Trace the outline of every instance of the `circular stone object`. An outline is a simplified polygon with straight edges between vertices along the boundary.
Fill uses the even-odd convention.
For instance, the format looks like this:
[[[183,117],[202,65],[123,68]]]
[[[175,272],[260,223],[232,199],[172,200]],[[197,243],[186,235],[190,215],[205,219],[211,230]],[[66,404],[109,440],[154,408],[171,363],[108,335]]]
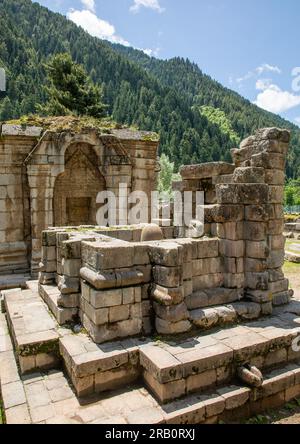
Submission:
[[[154,241],[158,241],[163,240],[163,234],[162,230],[158,225],[154,224],[149,224],[143,228],[141,235],[141,242]]]

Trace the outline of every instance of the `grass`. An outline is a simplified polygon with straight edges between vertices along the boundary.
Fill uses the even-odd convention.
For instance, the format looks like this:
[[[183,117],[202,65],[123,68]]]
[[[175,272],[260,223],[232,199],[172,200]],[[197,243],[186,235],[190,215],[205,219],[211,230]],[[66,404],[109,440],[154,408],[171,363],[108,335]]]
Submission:
[[[43,117],[32,114],[27,116],[23,116],[18,119],[16,119],[4,122],[8,124],[20,125],[24,127],[29,126],[36,126],[41,127],[45,130],[48,130],[56,132],[68,131],[69,130],[73,132],[78,133],[86,129],[95,129],[104,134],[111,134],[111,130],[118,129],[128,129],[134,131],[139,131],[137,128],[129,127],[125,125],[119,124],[114,121],[109,117],[98,119],[88,116],[84,116],[78,117],[70,115],[71,116]],[[156,133],[149,133],[144,136],[143,140],[155,141],[159,141],[159,135]]]
[[[5,424],[5,417],[2,401],[0,397],[0,399],[0,425]]]
[[[300,255],[300,248],[298,250],[292,247],[292,245],[299,245],[299,248],[300,246],[300,241],[293,239],[287,239],[286,242],[286,251],[287,251]]]
[[[300,264],[290,262],[286,261],[285,262],[283,267],[283,271],[285,275],[295,274],[300,272]]]
[[[300,398],[291,401],[283,406],[282,408],[278,409],[268,410],[265,414],[257,415],[251,418],[246,421],[243,421],[244,424],[271,424],[283,420],[292,416],[296,414],[300,414]]]
[[[291,223],[296,222],[299,218],[300,220],[300,214],[285,214],[284,219],[285,217],[285,222],[287,223]]]

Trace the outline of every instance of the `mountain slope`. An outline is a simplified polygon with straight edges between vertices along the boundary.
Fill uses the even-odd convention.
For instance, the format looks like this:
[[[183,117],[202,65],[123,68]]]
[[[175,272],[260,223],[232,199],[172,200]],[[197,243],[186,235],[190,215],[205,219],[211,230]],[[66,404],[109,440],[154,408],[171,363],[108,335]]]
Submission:
[[[165,61],[148,57],[143,52],[102,41],[89,35],[64,17],[28,0],[0,0],[0,66],[4,66],[8,73],[8,97],[0,102],[0,121],[34,112],[37,103],[43,103],[45,99],[43,87],[45,83],[45,73],[43,64],[51,54],[62,52],[70,52],[74,60],[83,64],[94,81],[103,84],[106,102],[114,119],[122,123],[138,126],[142,129],[157,131],[161,136],[161,151],[169,155],[175,163],[177,167],[183,163],[191,163],[218,160],[230,160],[229,150],[237,144],[237,135],[240,139],[250,134],[256,129],[263,126],[276,126],[290,128],[293,132],[292,146],[287,171],[289,176],[294,177],[300,175],[300,129],[279,117],[258,108],[237,94],[225,88],[202,73],[198,66],[186,60],[178,58]],[[210,108],[217,108],[215,112]]]

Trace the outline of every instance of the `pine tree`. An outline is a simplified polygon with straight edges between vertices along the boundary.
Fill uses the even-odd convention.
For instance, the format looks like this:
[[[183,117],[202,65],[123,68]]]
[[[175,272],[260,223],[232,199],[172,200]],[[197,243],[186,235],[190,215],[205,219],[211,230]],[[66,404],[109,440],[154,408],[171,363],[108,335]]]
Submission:
[[[45,89],[49,99],[45,106],[39,106],[39,110],[46,115],[68,115],[72,114],[78,116],[91,116],[97,118],[104,116],[106,107],[102,102],[103,95],[102,88],[98,85],[93,84],[91,80],[88,76],[83,66],[76,64],[68,53],[54,55],[45,67],[47,72],[47,76],[49,84]]]

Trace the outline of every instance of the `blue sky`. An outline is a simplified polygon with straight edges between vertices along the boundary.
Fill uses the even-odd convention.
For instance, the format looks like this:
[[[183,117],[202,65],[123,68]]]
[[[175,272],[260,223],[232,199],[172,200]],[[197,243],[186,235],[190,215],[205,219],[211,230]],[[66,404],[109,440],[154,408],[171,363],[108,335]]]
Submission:
[[[39,0],[39,3],[65,15],[93,35],[144,50],[148,53],[164,59],[176,56],[187,57],[198,64],[202,70],[224,85],[236,91],[261,107],[276,113],[300,125],[300,57],[298,47],[300,39],[300,0],[73,0]]]

